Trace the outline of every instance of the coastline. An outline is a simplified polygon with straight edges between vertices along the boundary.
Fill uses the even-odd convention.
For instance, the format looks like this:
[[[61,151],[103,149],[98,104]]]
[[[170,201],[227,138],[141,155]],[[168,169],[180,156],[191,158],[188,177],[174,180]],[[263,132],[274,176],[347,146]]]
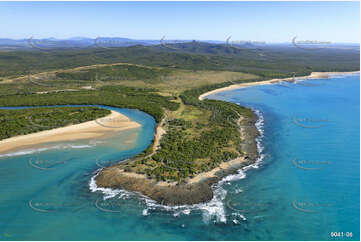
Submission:
[[[214,197],[212,186],[220,181],[228,175],[236,174],[241,169],[257,163],[262,158],[260,144],[260,138],[262,138],[262,133],[257,124],[261,119],[256,110],[252,118],[244,119],[240,118],[239,125],[241,136],[246,141],[241,144],[246,154],[230,161],[224,162],[217,167],[209,171],[200,173],[187,179],[183,183],[156,181],[158,180],[148,178],[143,174],[139,174],[131,172],[127,172],[115,165],[101,170],[91,179],[90,186],[92,191],[103,191],[109,189],[117,189],[121,188],[129,191],[138,192],[154,200],[160,204],[173,206],[198,204],[210,201]],[[335,75],[346,75],[359,73],[359,71],[354,72],[312,72],[309,76],[273,79],[259,82],[251,83],[237,84],[207,92],[199,96],[199,100],[203,100],[208,95],[224,91],[247,87],[257,85],[263,85],[276,83],[282,81],[292,81],[309,79],[328,78]],[[160,129],[156,129],[155,137],[161,138]]]
[[[311,74],[307,76],[295,77],[283,78],[279,78],[263,81],[246,83],[236,84],[231,85],[226,87],[220,88],[204,93],[199,96],[199,100],[203,100],[208,96],[212,94],[215,94],[220,92],[227,91],[254,86],[272,84],[280,82],[285,81],[291,82],[299,80],[317,79],[324,78],[329,78],[335,75],[348,75],[353,74],[360,73],[360,71],[355,71],[351,72],[312,72]]]
[[[239,169],[256,163],[260,156],[257,141],[257,137],[259,137],[260,133],[256,126],[259,119],[255,113],[252,118],[246,118],[241,117],[239,121],[239,126],[241,135],[247,142],[242,143],[242,148],[247,154],[226,162],[222,162],[219,166],[209,171],[200,173],[182,183],[174,182],[170,183],[147,178],[145,174],[139,174],[131,172],[127,172],[119,168],[115,165],[101,170],[93,177],[90,184],[92,191],[102,191],[105,189],[117,189],[122,188],[129,191],[138,192],[152,199],[161,204],[169,205],[173,206],[198,204],[210,201],[213,197],[213,192],[212,185],[218,182],[226,176],[237,173]]]
[[[133,129],[142,126],[136,122],[132,121],[126,116],[120,113],[111,110],[111,114],[99,119],[82,123],[54,129],[8,138],[9,139],[0,140],[0,152],[2,153],[31,147],[35,145],[52,142],[71,141],[86,139],[97,138],[107,135],[111,135],[112,133],[128,129]]]

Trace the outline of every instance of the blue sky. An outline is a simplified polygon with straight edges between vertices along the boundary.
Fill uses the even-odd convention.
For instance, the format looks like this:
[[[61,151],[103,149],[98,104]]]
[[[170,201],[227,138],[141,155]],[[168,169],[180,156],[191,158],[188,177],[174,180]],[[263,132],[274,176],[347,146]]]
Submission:
[[[0,38],[28,38],[32,36],[36,38],[53,37],[58,38],[81,37],[127,37],[137,39],[160,39],[163,35],[168,39],[224,40],[231,35],[234,41],[243,41],[247,40],[273,42],[289,42],[294,36],[298,36],[297,40],[312,40],[338,42],[360,42],[360,2],[354,2],[0,2]]]

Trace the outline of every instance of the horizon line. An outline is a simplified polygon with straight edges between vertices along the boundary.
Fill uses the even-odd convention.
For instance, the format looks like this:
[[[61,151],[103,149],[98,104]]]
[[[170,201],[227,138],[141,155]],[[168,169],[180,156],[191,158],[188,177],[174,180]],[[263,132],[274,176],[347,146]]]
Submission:
[[[4,39],[15,40],[17,41],[22,40],[28,40],[32,39],[37,40],[41,40],[52,39],[60,41],[64,40],[89,39],[93,39],[91,40],[107,38],[111,39],[118,38],[127,39],[137,41],[157,41],[161,42],[162,40],[166,42],[167,41],[185,41],[190,42],[195,41],[204,42],[211,41],[226,42],[230,38],[228,37],[225,39],[221,40],[217,39],[186,39],[178,38],[164,39],[163,40],[164,36],[159,39],[149,39],[145,38],[141,39],[137,39],[129,37],[113,36],[115,37],[105,36],[90,37],[84,36],[77,36],[65,38],[49,37],[44,37],[34,38],[34,36],[29,36],[31,37],[16,38],[8,37],[0,37],[0,40]],[[234,44],[238,44],[235,42],[261,42],[264,44],[268,43],[272,44],[287,43],[292,43],[292,38],[288,41],[276,41],[254,40],[249,39],[245,40],[239,40],[237,39],[229,41]],[[326,44],[360,44],[360,42],[356,42],[340,41],[336,42],[328,41],[329,43]],[[311,40],[306,39],[301,41],[317,41],[319,40]],[[318,41],[320,42],[324,42],[326,41]]]

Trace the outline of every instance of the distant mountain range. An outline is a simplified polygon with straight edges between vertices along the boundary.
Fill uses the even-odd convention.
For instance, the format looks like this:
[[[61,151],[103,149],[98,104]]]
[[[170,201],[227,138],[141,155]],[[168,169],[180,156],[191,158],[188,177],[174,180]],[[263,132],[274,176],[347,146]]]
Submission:
[[[75,37],[71,37],[73,38],[65,39],[46,38],[40,39],[31,38],[27,39],[18,39],[0,38],[0,48],[18,49],[27,48],[49,49],[54,48],[93,48],[98,47],[102,48],[123,47],[139,45],[149,46],[154,45],[159,45],[162,43],[170,43],[187,42],[187,40],[180,41],[172,40],[168,41],[162,40],[138,40],[126,38],[114,37],[101,37],[97,38]]]
[[[128,38],[114,37],[102,37],[96,38],[78,37],[74,37],[67,39],[46,38],[40,39],[31,38],[27,39],[18,39],[0,38],[0,49],[6,50],[19,49],[33,49],[76,48],[106,48],[125,47],[141,45],[144,46],[151,46],[168,47],[169,50],[189,50],[189,48],[193,48],[192,52],[196,50],[200,52],[204,52],[203,47],[196,44],[197,43],[205,43],[214,45],[214,50],[207,44],[207,51],[216,55],[218,51],[216,45],[224,45],[233,46],[235,49],[240,48],[244,49],[251,48],[262,48],[268,46],[290,46],[292,45],[291,41],[287,43],[265,43],[246,41],[236,44],[231,41],[228,44],[227,41],[207,40],[202,41],[186,40],[166,40],[164,37],[159,40],[137,40]],[[360,44],[332,43],[334,44],[323,45],[320,47],[327,48],[349,48],[359,50]],[[230,51],[228,47],[226,51]]]

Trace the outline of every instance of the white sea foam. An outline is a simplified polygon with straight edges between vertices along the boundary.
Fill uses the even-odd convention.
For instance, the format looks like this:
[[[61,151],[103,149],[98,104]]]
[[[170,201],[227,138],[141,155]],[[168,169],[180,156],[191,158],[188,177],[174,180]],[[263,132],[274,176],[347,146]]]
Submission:
[[[104,195],[103,199],[106,200],[114,197],[118,195],[120,195],[120,198],[130,197],[128,196],[132,193],[122,189],[115,189],[98,187],[96,184],[95,178],[102,169],[98,169],[96,175],[95,175],[92,177],[89,183],[89,187],[91,192],[101,191]]]
[[[241,214],[237,213],[236,214],[235,212],[231,214],[235,217],[238,217],[244,221],[246,221],[247,220],[245,216]]]
[[[235,190],[234,193],[237,194],[244,192],[243,191],[243,189],[239,188]]]
[[[148,216],[149,215],[148,210],[149,209],[144,209],[142,212],[143,217],[144,216]]]
[[[0,158],[3,157],[7,157],[18,156],[32,154],[37,153],[48,149],[42,148],[44,149],[31,149],[15,152],[8,153],[2,154],[1,153]]]
[[[242,221],[246,221],[247,220],[245,216],[241,214],[237,213],[232,213],[232,216],[235,217],[232,221],[235,225],[236,223],[236,225],[240,223],[239,221],[240,218]],[[235,219],[238,217],[239,219]]]
[[[142,211],[142,215],[146,216],[152,213],[150,211],[158,211],[173,212],[173,216],[177,217],[181,215],[190,215],[201,212],[205,223],[208,223],[215,218],[215,222],[227,223],[227,217],[224,205],[224,201],[228,192],[223,186],[230,182],[246,178],[246,171],[252,168],[259,168],[260,163],[264,158],[264,154],[262,154],[263,149],[264,149],[261,143],[264,135],[264,119],[262,113],[258,110],[253,110],[258,118],[256,125],[260,135],[256,138],[258,152],[260,153],[259,157],[254,164],[239,169],[236,174],[232,174],[225,177],[217,183],[212,185],[213,193],[213,197],[209,202],[191,205],[172,206],[159,204],[155,201],[139,193],[127,191],[123,189],[114,189],[97,187],[95,180],[95,178],[101,169],[99,169],[96,175],[92,177],[89,185],[91,192],[101,191],[104,195],[104,199],[107,199],[119,196],[119,198],[127,198],[131,196],[136,196],[144,201],[147,207],[147,208]],[[244,215],[237,213],[231,213],[232,217],[238,217],[243,221],[247,220]]]
[[[1,154],[0,157],[9,157],[25,155],[33,154],[38,153],[49,150],[58,149],[80,149],[89,148],[95,146],[95,144],[91,144],[87,145],[88,144],[83,145],[65,144],[60,144],[62,145],[58,145],[43,147],[41,148],[27,149],[20,151],[13,152],[9,153]]]

